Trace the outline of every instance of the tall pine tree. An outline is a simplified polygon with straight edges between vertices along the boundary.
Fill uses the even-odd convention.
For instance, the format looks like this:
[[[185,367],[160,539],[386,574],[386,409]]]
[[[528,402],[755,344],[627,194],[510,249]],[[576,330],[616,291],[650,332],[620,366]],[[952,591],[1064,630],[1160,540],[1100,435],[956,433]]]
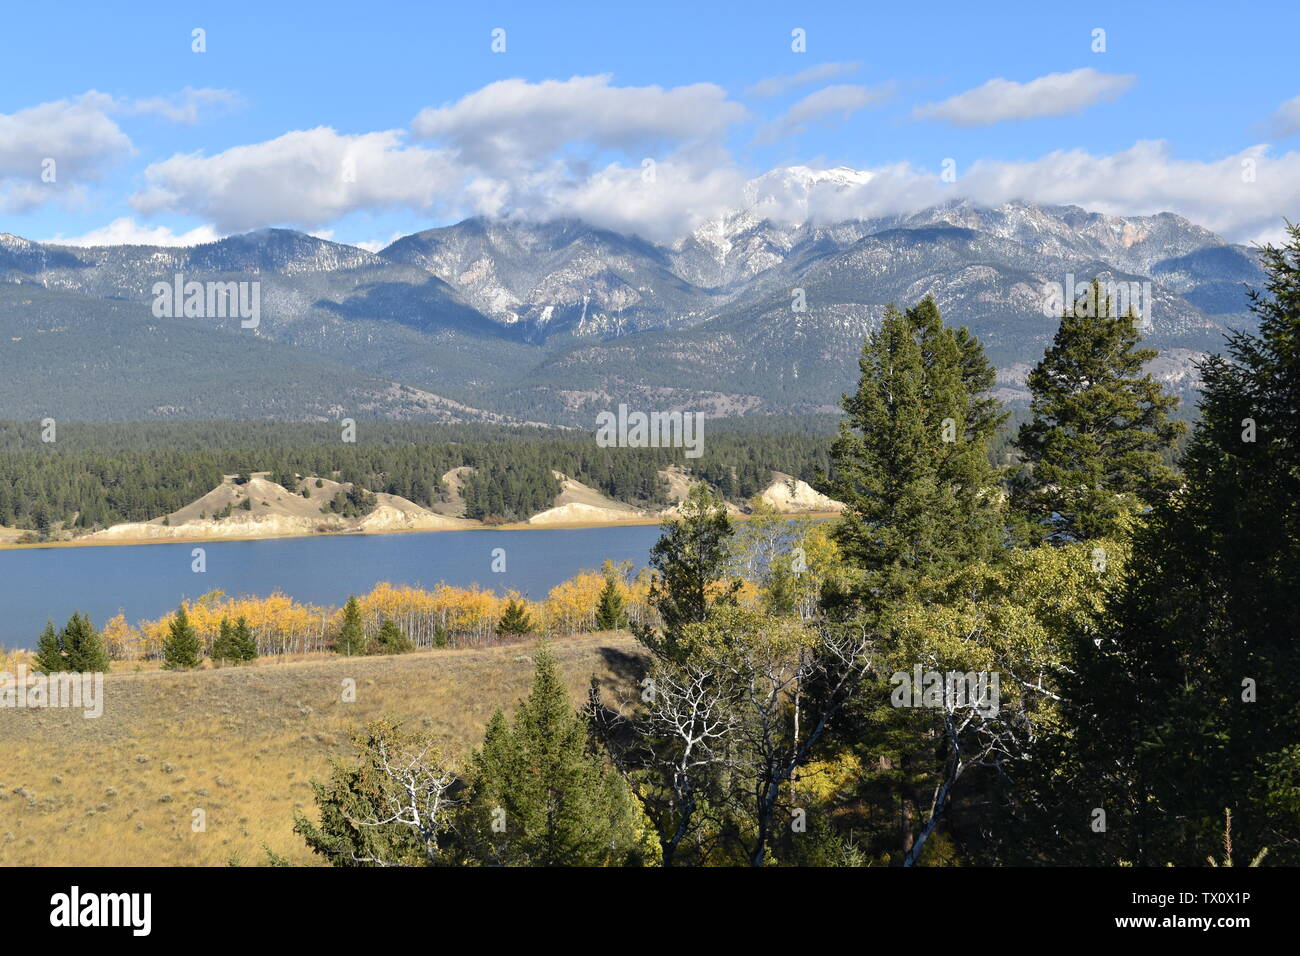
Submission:
[[[928,297],[904,313],[888,307],[879,330],[869,335],[859,362],[861,377],[857,391],[842,400],[846,415],[832,449],[835,472],[830,494],[847,505],[834,534],[855,575],[855,604],[887,606],[912,593],[925,579],[942,576],[995,551],[1001,528],[997,474],[988,462],[988,443],[1006,417],[990,394],[995,374],[976,339],[965,330],[946,327],[933,300]]]
[[[1083,541],[1117,532],[1124,515],[1154,503],[1177,487],[1177,476],[1161,457],[1186,429],[1185,423],[1168,419],[1179,402],[1141,368],[1159,353],[1137,347],[1140,339],[1134,312],[1118,315],[1097,279],[1077,302],[1067,303],[1052,345],[1026,379],[1032,394],[1032,420],[1021,426],[1015,443],[1026,465],[1014,484],[1013,505],[1027,521],[1026,530],[1032,542],[1052,534]]]
[[[845,586],[833,580],[822,596],[828,612],[856,617],[871,632],[876,659],[931,660],[935,649],[910,647],[898,617],[911,605],[945,602],[956,573],[997,553],[1004,525],[998,472],[989,464],[988,444],[1006,416],[990,393],[996,376],[979,343],[966,329],[945,327],[935,302],[928,297],[903,313],[889,306],[878,330],[867,338],[860,360],[861,378],[856,392],[843,398],[846,415],[832,449],[835,476],[830,493],[846,506],[834,532],[849,570]],[[896,805],[899,850],[906,855],[913,847],[918,814],[944,756],[933,726],[915,712],[885,706],[890,688],[883,673],[871,673],[863,683],[858,706],[841,716],[841,731],[862,742],[864,765],[876,765],[885,791],[874,798]]]

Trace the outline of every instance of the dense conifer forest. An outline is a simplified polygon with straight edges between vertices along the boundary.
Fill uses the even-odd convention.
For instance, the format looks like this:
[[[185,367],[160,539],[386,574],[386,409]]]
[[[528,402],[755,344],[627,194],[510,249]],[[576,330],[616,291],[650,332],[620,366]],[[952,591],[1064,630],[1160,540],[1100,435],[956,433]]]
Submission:
[[[677,448],[599,448],[588,433],[569,430],[425,424],[359,423],[355,443],[341,440],[341,427],[335,424],[251,422],[57,423],[54,442],[42,442],[39,422],[0,422],[0,524],[41,531],[57,524],[84,529],[155,518],[184,506],[220,484],[223,475],[267,471],[271,479],[293,489],[295,475],[332,477],[372,491],[399,495],[427,507],[446,499],[440,476],[461,465],[476,469],[464,490],[469,517],[513,520],[549,507],[560,487],[551,472],[559,471],[614,498],[641,506],[665,502],[659,470],[680,465],[716,487],[729,501],[743,501],[765,488],[774,469],[812,482],[829,467],[830,415],[811,421],[758,422],[707,434],[707,459],[691,461]],[[361,502],[339,502],[337,512],[355,514]],[[764,432],[764,426],[799,428],[791,433]]]

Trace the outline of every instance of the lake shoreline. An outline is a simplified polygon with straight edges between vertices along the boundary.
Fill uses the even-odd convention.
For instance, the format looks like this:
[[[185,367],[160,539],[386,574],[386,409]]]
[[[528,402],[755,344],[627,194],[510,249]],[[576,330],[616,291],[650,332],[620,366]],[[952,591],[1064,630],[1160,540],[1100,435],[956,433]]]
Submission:
[[[515,531],[582,530],[615,527],[659,526],[667,518],[650,516],[611,521],[597,521],[536,524],[525,522],[452,528],[405,528],[328,532],[283,533],[237,536],[205,535],[188,536],[102,539],[83,538],[60,541],[23,543],[11,542],[0,543],[0,551],[43,550],[78,548],[121,547],[174,544],[208,544],[212,543],[362,537],[408,534],[437,534],[452,531]],[[839,517],[841,512],[789,512],[786,516],[820,519]],[[730,516],[737,521],[748,521],[751,515],[742,514]]]

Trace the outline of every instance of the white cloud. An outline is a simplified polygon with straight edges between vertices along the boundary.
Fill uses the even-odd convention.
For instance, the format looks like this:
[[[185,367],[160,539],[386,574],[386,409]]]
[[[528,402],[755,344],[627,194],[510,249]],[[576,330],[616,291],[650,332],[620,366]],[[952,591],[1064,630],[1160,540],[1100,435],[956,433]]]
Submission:
[[[107,114],[115,107],[112,97],[91,90],[74,99],[49,102],[8,114],[0,114],[0,210],[11,212],[28,210],[55,200],[71,205],[83,203],[86,197],[85,183],[100,180],[107,167],[130,155],[133,148],[129,138]]]
[[[1074,204],[1110,215],[1144,215],[1170,210],[1235,241],[1251,241],[1275,229],[1282,214],[1300,207],[1300,153],[1291,152],[1270,158],[1267,145],[1256,145],[1221,159],[1208,161],[1174,159],[1163,141],[1140,141],[1130,148],[1108,156],[1094,156],[1081,150],[1056,151],[1031,162],[1004,162],[986,161],[974,164],[964,178],[963,190],[976,200],[990,203],[1020,198],[1039,203]]]
[[[758,214],[785,221],[830,221],[911,213],[949,199],[966,199],[986,206],[1016,200],[1046,205],[1075,205],[1108,215],[1126,216],[1173,212],[1237,242],[1263,241],[1276,235],[1283,212],[1300,208],[1300,151],[1270,157],[1267,146],[1255,146],[1215,161],[1174,159],[1163,141],[1143,141],[1109,156],[1095,156],[1082,150],[1056,151],[1031,161],[979,161],[959,171],[956,183],[942,183],[938,169],[924,169],[905,163],[874,169],[860,183],[844,182],[846,177],[830,178],[810,189],[766,193]]]
[[[172,122],[194,125],[199,121],[201,112],[209,107],[226,108],[235,108],[243,104],[238,94],[233,91],[223,89],[187,87],[177,94],[137,99],[130,102],[126,108],[131,112],[158,115]]]
[[[9,114],[0,113],[0,212],[26,212],[53,201],[74,209],[89,206],[88,184],[102,181],[108,168],[134,154],[132,142],[112,116],[155,113],[175,122],[196,123],[203,109],[216,106],[238,105],[238,95],[226,90],[188,88],[173,96],[125,100],[92,90],[76,97],[44,103]]]
[[[1023,83],[998,78],[942,102],[917,107],[913,113],[914,118],[939,120],[961,127],[985,126],[1007,121],[1068,115],[1098,103],[1115,99],[1134,85],[1136,76],[1103,74],[1092,68],[1083,68],[1066,73],[1054,73]]]
[[[707,220],[741,208],[778,221],[828,221],[907,214],[955,197],[990,206],[1014,200],[1043,204],[1075,205],[1114,216],[1175,212],[1236,242],[1277,238],[1278,219],[1286,210],[1300,208],[1300,151],[1273,156],[1262,145],[1213,161],[1175,159],[1163,142],[1140,142],[1118,153],[1098,157],[1082,150],[1057,151],[1029,161],[979,161],[959,170],[956,183],[942,183],[938,168],[921,168],[904,162],[863,170],[777,169],[754,182],[722,147],[685,153],[654,164],[652,176],[638,163],[610,163],[579,177],[561,160],[551,160],[512,179],[469,173],[439,154],[397,145],[395,136],[375,144],[321,129],[206,158],[177,156],[149,175],[157,192],[136,198],[139,208],[207,216],[223,234],[282,222],[316,230],[349,211],[389,206],[436,211],[451,219],[473,214],[547,219],[570,216],[656,241],[672,241]],[[341,151],[347,146],[370,157],[358,166],[358,185],[336,183]],[[114,223],[125,241],[166,242]],[[204,241],[197,231],[176,237],[177,242]],[[442,193],[456,197],[455,206],[435,201]],[[1244,163],[1253,168],[1254,180],[1243,179]],[[376,239],[364,248],[387,246]]]
[[[416,138],[438,141],[454,151],[463,163],[493,175],[512,175],[536,165],[539,159],[582,145],[600,150],[612,148],[637,159],[665,149],[720,139],[732,125],[746,117],[745,107],[728,99],[726,91],[717,85],[704,83],[665,89],[659,86],[612,87],[609,74],[530,83],[519,78],[494,82],[452,104],[421,110],[411,125]]]
[[[857,62],[830,62],[810,67],[796,73],[765,78],[756,83],[746,91],[749,95],[766,98],[780,95],[790,89],[819,82],[824,82],[854,73],[859,69],[861,64]]]
[[[231,148],[208,158],[199,153],[177,156],[151,165],[144,171],[148,187],[131,197],[131,206],[145,215],[168,212],[198,216],[209,221],[220,231],[235,232],[270,225],[288,225],[315,230],[355,210],[400,207],[434,212],[445,196],[454,195],[462,174],[445,152],[406,146],[400,130],[346,136],[324,126],[311,130],[291,132],[262,143]]]
[[[148,227],[140,224],[130,217],[119,217],[108,225],[74,237],[57,236],[41,241],[54,244],[83,247],[121,245],[189,246],[215,241],[223,237],[208,225],[200,226],[181,234],[174,233],[170,228],[163,226]]]
[[[796,102],[781,116],[760,130],[758,137],[759,142],[771,142],[787,136],[801,134],[812,124],[847,120],[852,114],[870,106],[879,105],[892,94],[892,84],[874,89],[859,85],[843,84],[829,86],[814,92]]]
[[[579,218],[596,226],[639,235],[653,241],[671,241],[704,222],[741,206],[747,176],[725,156],[719,156],[716,163],[668,160],[654,165],[652,178],[643,167],[612,164],[579,181],[565,180],[544,184],[536,181],[513,205],[514,213],[541,220],[567,216]]]
[[[1296,96],[1282,104],[1274,114],[1272,118],[1272,125],[1273,135],[1280,137],[1287,137],[1300,133],[1300,96]]]
[[[745,179],[720,143],[727,130],[747,113],[720,88],[707,83],[664,90],[658,87],[611,87],[607,75],[533,84],[518,80],[498,81],[448,106],[422,111],[413,124],[420,137],[436,141],[424,146],[407,144],[400,130],[348,136],[327,128],[293,132],[266,142],[232,148],[212,156],[179,154],[145,169],[146,187],[131,197],[131,205],[142,214],[176,213],[201,217],[227,233],[273,224],[318,230],[353,211],[399,207],[447,217],[468,215],[581,216],[595,223],[660,236],[684,223],[694,223],[719,204],[725,189],[733,199]],[[655,190],[640,190],[647,156],[657,165]],[[626,160],[609,160],[610,150],[624,152]],[[354,177],[344,176],[350,162]]]
[[[899,163],[866,170],[781,170],[765,178],[761,198],[755,203],[750,175],[726,147],[727,134],[748,114],[716,86],[614,88],[605,76],[539,83],[501,80],[450,105],[422,112],[415,123],[430,143],[412,144],[401,129],[348,135],[323,126],[217,152],[176,155],[147,166],[142,188],[128,200],[138,214],[194,217],[208,225],[186,231],[143,225],[128,217],[64,242],[189,244],[259,227],[282,225],[319,232],[332,229],[349,213],[396,209],[446,222],[474,214],[542,219],[569,216],[662,242],[673,240],[706,220],[744,207],[775,219],[838,219],[907,213],[953,197],[990,205],[1011,200],[1074,205],[1120,216],[1171,210],[1237,241],[1277,235],[1279,217],[1300,207],[1300,152],[1271,155],[1263,145],[1210,161],[1176,159],[1163,142],[1141,142],[1107,157],[1070,149],[1023,161],[982,160],[960,167],[957,183],[941,183],[938,169]],[[108,113],[126,108],[94,92],[0,117],[0,209],[27,209],[56,198],[65,203],[88,203],[85,185],[133,147]],[[890,91],[845,84],[820,89],[797,102],[759,135],[790,134],[880,103]],[[55,192],[39,181],[40,159],[56,156],[60,178]],[[1048,77],[1015,87],[1034,101]],[[224,102],[220,97],[194,96],[194,105]],[[1254,181],[1242,180],[1243,162],[1253,167]],[[186,118],[184,94],[172,102]],[[1293,99],[1278,114],[1292,115]]]

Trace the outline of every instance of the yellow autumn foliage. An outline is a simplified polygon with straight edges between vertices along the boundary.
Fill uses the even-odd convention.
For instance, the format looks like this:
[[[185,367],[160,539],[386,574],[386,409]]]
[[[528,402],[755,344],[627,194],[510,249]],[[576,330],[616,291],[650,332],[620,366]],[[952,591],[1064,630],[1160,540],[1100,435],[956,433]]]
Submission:
[[[513,591],[503,596],[478,586],[460,588],[441,583],[430,589],[379,582],[367,594],[357,595],[366,636],[374,637],[385,619],[393,620],[417,647],[434,646],[440,628],[451,643],[462,647],[496,640],[496,628],[508,599],[522,600],[541,633],[556,635],[593,630],[597,603],[606,576],[600,571],[583,571],[552,589],[544,601],[530,601]],[[262,655],[299,654],[329,650],[341,620],[342,608],[301,604],[278,590],[268,596],[244,596],[233,598],[218,590],[183,603],[190,621],[208,654],[223,619],[246,619]],[[160,659],[174,611],[160,617],[129,625],[121,612],[105,623],[103,633],[110,657],[116,660]],[[629,582],[624,572],[616,575],[631,621],[646,622],[652,614],[648,605],[649,583],[644,574]]]

